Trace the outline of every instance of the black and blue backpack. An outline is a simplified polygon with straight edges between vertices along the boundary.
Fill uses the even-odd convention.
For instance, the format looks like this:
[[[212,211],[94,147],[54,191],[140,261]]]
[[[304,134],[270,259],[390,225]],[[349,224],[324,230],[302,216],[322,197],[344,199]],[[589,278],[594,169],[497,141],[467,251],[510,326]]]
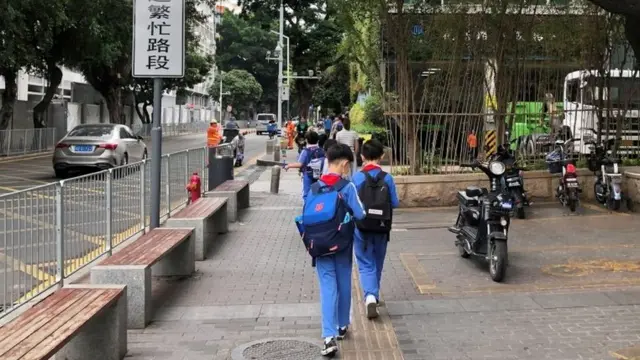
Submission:
[[[311,149],[306,150],[310,152],[306,163],[303,167],[303,172],[306,176],[310,178],[313,183],[317,182],[322,174],[324,163],[325,157],[325,153],[323,149],[318,147]]]
[[[355,226],[350,210],[340,191],[350,183],[346,179],[340,179],[335,185],[331,186],[317,182],[313,184],[304,204],[301,220],[304,231],[301,238],[309,254],[312,258],[312,263],[314,267],[316,258],[334,254],[348,248],[352,245]]]

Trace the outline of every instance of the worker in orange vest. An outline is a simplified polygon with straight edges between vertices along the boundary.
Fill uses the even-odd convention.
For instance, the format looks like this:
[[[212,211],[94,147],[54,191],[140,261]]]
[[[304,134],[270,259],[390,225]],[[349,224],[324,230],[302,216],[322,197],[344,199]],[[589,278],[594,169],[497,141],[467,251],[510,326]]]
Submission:
[[[220,142],[221,138],[220,129],[216,120],[215,119],[210,122],[210,126],[207,130],[207,146],[210,147],[216,147]]]
[[[469,149],[469,154],[472,160],[477,159],[478,154],[477,147],[477,138],[474,130],[470,131],[467,137],[467,142]]]
[[[295,139],[296,133],[295,125],[292,120],[293,119],[289,119],[286,124],[286,131],[288,139],[288,149],[293,149],[294,137]]]

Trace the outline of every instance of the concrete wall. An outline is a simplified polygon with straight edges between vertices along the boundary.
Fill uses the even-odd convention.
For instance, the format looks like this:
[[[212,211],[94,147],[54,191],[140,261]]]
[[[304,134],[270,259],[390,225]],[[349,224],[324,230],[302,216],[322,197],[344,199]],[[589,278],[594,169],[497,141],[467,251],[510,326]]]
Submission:
[[[430,175],[420,176],[399,176],[395,177],[398,194],[402,207],[427,207],[454,206],[458,204],[457,197],[457,192],[469,186],[480,186],[485,187],[489,186],[487,178],[484,174],[475,173],[471,174]],[[539,200],[550,200],[555,198],[555,190],[560,176],[550,174],[546,171],[525,171],[524,185],[530,197]],[[635,203],[640,204],[640,171],[636,172],[629,170],[624,171],[623,190]],[[578,173],[578,178],[582,189],[581,200],[594,201],[593,187],[595,179],[593,173],[582,168]]]

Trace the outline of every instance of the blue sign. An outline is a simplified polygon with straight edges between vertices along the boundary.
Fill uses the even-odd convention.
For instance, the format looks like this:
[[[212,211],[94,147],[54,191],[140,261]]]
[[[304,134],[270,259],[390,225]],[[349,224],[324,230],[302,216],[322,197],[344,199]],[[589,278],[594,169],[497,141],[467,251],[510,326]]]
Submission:
[[[419,24],[414,24],[412,28],[412,33],[415,37],[416,36],[424,35],[424,31],[423,26]]]

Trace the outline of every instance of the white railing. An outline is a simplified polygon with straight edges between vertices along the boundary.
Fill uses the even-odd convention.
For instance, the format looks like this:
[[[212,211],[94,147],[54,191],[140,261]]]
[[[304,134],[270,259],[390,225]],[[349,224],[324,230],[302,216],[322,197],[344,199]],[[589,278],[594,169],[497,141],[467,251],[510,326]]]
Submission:
[[[149,224],[150,202],[150,165],[149,160],[0,196],[0,318],[52,287],[63,283],[66,278],[132,237],[145,232]],[[203,147],[162,155],[161,196],[161,221],[170,216],[172,212],[186,204],[187,198],[186,186],[194,171],[201,175],[203,192],[208,187],[205,171],[207,167],[208,149]],[[231,153],[226,147],[224,152]]]
[[[13,156],[50,151],[54,149],[56,138],[56,128],[39,128],[37,129],[22,129],[0,130],[0,156]]]

